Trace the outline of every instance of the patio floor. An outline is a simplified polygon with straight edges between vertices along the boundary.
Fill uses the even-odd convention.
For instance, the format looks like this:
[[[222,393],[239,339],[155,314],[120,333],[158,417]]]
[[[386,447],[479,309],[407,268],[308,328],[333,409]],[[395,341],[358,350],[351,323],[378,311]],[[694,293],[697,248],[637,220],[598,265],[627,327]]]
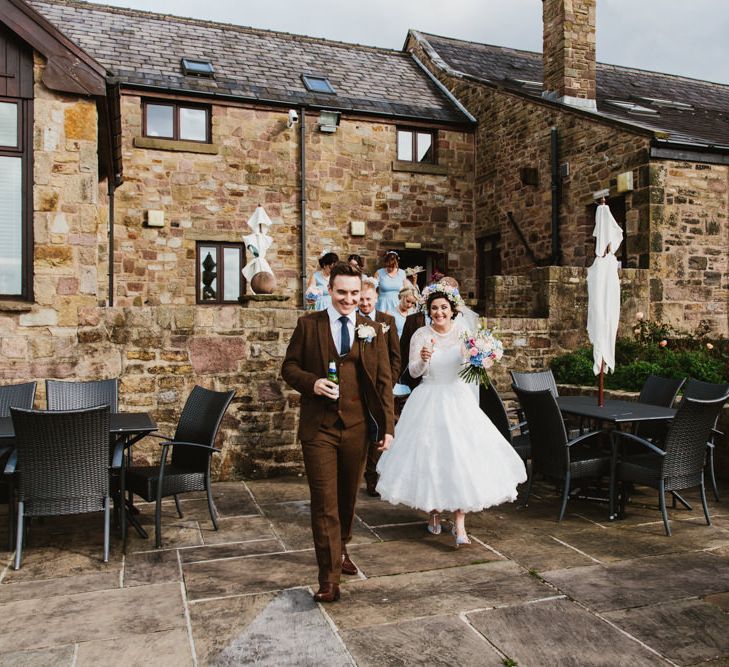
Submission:
[[[624,521],[608,523],[606,504],[580,499],[570,500],[566,520],[557,524],[558,499],[552,487],[536,484],[531,506],[507,505],[468,517],[473,546],[454,551],[450,534],[434,537],[425,532],[425,514],[360,495],[355,536],[349,551],[362,575],[345,579],[339,604],[314,605],[310,592],[317,580],[309,526],[307,485],[303,477],[270,480],[216,484],[214,493],[221,517],[219,532],[212,529],[203,497],[183,499],[184,519],[177,519],[172,502],[165,504],[162,551],[132,533],[125,557],[116,538],[108,565],[101,562],[102,516],[50,518],[31,526],[22,568],[15,572],[10,565],[12,554],[1,551],[0,590],[0,665],[350,665],[594,665],[729,664],[729,488],[725,503],[712,503],[713,527],[705,526],[696,494],[687,496],[695,509],[671,509],[673,537],[665,537],[653,493],[635,496]],[[141,519],[153,532],[153,505],[141,505]],[[0,535],[5,542],[6,516],[1,516]]]

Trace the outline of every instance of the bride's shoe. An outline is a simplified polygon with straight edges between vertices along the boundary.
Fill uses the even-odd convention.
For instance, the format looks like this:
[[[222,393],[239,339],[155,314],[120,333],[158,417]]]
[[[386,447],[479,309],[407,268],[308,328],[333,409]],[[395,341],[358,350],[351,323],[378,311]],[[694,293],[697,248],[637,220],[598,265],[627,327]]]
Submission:
[[[455,548],[457,549],[461,546],[470,545],[471,541],[466,534],[462,535],[458,535],[455,526],[453,526],[451,533],[455,536]]]
[[[439,535],[442,529],[440,522],[440,514],[435,512],[431,514],[431,520],[428,521],[427,528],[428,532],[434,535]]]

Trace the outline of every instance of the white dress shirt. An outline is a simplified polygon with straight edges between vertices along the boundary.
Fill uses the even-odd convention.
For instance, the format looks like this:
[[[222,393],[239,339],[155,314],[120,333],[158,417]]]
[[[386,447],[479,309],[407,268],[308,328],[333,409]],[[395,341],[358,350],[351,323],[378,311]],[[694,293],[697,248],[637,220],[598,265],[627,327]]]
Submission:
[[[376,309],[374,309],[368,314],[364,313],[360,310],[358,309],[359,314],[370,319],[374,321],[376,321],[375,316],[376,318]]]
[[[341,331],[342,323],[338,319],[343,316],[330,304],[327,308],[327,312],[329,317],[330,327],[332,338],[338,354],[341,354]],[[355,343],[355,331],[356,315],[357,311],[353,310],[347,317],[348,321],[347,325],[349,329],[350,339],[350,344],[352,347]]]

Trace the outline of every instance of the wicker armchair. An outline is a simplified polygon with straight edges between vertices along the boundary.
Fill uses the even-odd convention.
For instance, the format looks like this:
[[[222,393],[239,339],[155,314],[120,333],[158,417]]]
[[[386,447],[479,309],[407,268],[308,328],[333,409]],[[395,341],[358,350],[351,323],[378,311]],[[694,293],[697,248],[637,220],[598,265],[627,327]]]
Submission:
[[[16,407],[26,409],[33,409],[36,386],[36,382],[0,386],[0,417],[6,418],[10,416],[10,407]],[[14,468],[14,458],[5,476],[5,480],[7,488],[8,514],[8,548],[12,551],[13,545],[15,508],[13,476],[11,472]],[[8,461],[7,457],[12,453],[15,446],[15,439],[8,438],[0,441],[0,465],[4,468]]]
[[[486,387],[480,386],[479,391],[479,400],[481,409],[489,418],[503,436],[512,446],[526,464],[531,455],[531,446],[528,433],[521,432],[522,427],[526,426],[526,422],[521,422],[515,425],[511,426],[506,408],[492,382]],[[520,429],[520,434],[514,435],[514,431]]]
[[[653,405],[665,407],[672,407],[677,394],[686,379],[666,378],[650,374],[645,381],[638,398],[638,402]],[[659,442],[665,439],[669,421],[647,421],[637,423],[633,433],[638,436],[655,442]]]
[[[17,441],[16,445],[18,472],[17,494],[18,498],[15,570],[20,568],[24,538],[24,517],[61,515],[104,511],[104,562],[108,562],[109,548],[109,454],[108,449],[109,427],[109,407],[104,406],[80,411],[39,411],[10,408]]]
[[[185,404],[173,440],[163,440],[160,466],[133,466],[127,469],[122,468],[122,496],[126,488],[149,502],[156,501],[155,518],[155,547],[161,547],[161,502],[163,497],[174,495],[178,516],[183,517],[177,494],[193,491],[206,491],[209,509],[214,529],[218,529],[216,513],[211,491],[210,474],[210,462],[212,454],[221,451],[213,446],[223,417],[234,395],[235,391],[215,392],[195,385]],[[171,462],[167,463],[168,451],[172,449]],[[125,520],[121,528],[125,533]]]
[[[525,500],[527,506],[533,480],[536,473],[541,473],[547,478],[561,482],[563,486],[561,506],[558,521],[563,519],[569,495],[571,482],[577,479],[593,478],[598,479],[610,474],[610,455],[599,448],[601,431],[592,431],[569,440],[564,421],[554,395],[550,389],[531,391],[523,389],[514,384],[512,386],[524,411],[529,428],[531,447],[532,469],[527,488]]]
[[[699,487],[706,523],[711,525],[706,499],[704,480],[704,469],[706,454],[706,444],[709,439],[718,414],[729,397],[729,393],[711,400],[701,400],[684,397],[670,426],[662,448],[647,440],[630,433],[615,431],[616,439],[639,444],[644,449],[642,453],[625,455],[617,460],[617,447],[613,452],[613,465],[615,481],[623,483],[619,511],[624,512],[629,490],[625,487],[636,483],[658,489],[659,502],[666,534],[671,535],[665,500],[665,492],[675,492],[695,487]]]
[[[724,396],[729,392],[729,383],[721,384],[708,383],[691,378],[689,378],[684,387],[684,396],[690,398],[705,400],[710,400]],[[716,421],[710,437],[707,441],[707,464],[713,493],[717,503],[720,499],[715,475],[714,458],[714,454],[716,442],[716,438],[725,435],[716,429]]]
[[[109,406],[111,412],[118,412],[118,379],[114,378],[107,380],[80,382],[70,381],[46,380],[47,405],[49,410],[76,410],[105,405]]]

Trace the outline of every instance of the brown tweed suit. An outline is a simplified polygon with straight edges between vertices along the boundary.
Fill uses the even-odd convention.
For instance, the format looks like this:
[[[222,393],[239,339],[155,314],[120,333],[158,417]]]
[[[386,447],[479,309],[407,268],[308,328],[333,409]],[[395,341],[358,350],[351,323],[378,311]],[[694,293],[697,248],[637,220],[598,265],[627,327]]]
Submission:
[[[340,583],[342,546],[350,540],[356,499],[365,461],[370,423],[378,440],[393,432],[392,380],[386,339],[380,331],[369,343],[355,335],[350,353],[341,357],[336,353],[327,310],[299,317],[282,366],[282,378],[294,389],[301,393],[299,433],[311,496],[311,522],[319,570],[319,584]],[[340,380],[340,398],[336,401],[314,394],[315,381],[325,377],[329,360],[337,361]],[[372,324],[370,319],[357,314],[356,325]]]

